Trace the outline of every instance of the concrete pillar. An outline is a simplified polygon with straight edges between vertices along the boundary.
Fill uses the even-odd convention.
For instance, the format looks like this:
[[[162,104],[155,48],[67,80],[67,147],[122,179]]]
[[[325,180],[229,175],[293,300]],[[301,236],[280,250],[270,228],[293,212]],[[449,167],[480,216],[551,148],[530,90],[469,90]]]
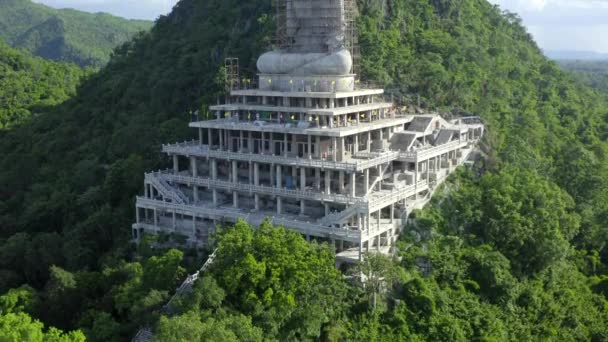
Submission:
[[[317,159],[320,159],[321,157],[321,138],[320,136],[316,136],[315,139],[315,154]]]
[[[325,194],[330,194],[331,192],[331,180],[330,175],[331,177],[331,172],[330,170],[326,170],[325,173]]]
[[[344,137],[340,137],[339,140],[338,155],[338,159],[339,161],[343,161],[345,152],[345,146]]]
[[[300,169],[300,189],[301,191],[305,191],[306,189],[306,168],[302,167]]]
[[[390,222],[391,224],[394,223],[395,204],[393,204],[395,203],[391,204],[390,209]]]
[[[191,171],[191,173],[193,177],[198,177],[198,169],[196,159],[195,157],[190,157]]]
[[[344,172],[345,171],[341,171],[343,170],[339,171],[339,193],[344,193],[344,188],[345,190],[344,183],[345,177]]]
[[[309,135],[307,137],[307,155],[308,159],[311,159],[312,157],[312,137],[313,136]]]
[[[220,150],[224,150],[224,131],[221,129],[218,130],[219,136],[219,148]]]
[[[253,133],[254,132],[250,131],[248,133],[248,149],[249,153],[253,153],[254,151],[254,146]]]
[[[237,191],[233,191],[233,204],[234,208],[238,208],[238,193]]]
[[[381,216],[381,210],[378,210],[377,215],[377,228],[375,229],[380,230]]]
[[[259,204],[259,194],[255,193],[257,194],[254,194],[254,207],[257,212],[260,209]]]
[[[276,170],[276,188],[282,188],[282,174],[281,165],[277,165]]]
[[[264,154],[265,152],[265,133],[263,132],[261,132],[261,145],[259,151],[260,154]]]
[[[153,222],[155,227],[158,227],[158,220],[156,208],[154,208],[153,211]]]
[[[176,213],[174,209],[172,212],[172,229],[175,230],[176,230]]]
[[[353,142],[353,154],[357,154],[358,152],[359,143],[359,139],[358,138],[359,134],[355,134],[353,137],[354,141]]]
[[[353,171],[350,175],[350,195],[353,197],[357,196],[356,195],[356,173],[354,172]]]
[[[300,215],[304,215],[305,213],[305,200],[300,200]]]
[[[367,152],[371,152],[371,131],[368,131],[367,134],[367,146],[366,148]]]
[[[282,212],[282,199],[279,195],[277,198],[277,214],[281,214]]]
[[[212,130],[210,127],[208,130],[208,143],[209,149],[212,149],[213,143],[212,134]]]
[[[337,161],[337,154],[338,156],[337,147],[337,139],[336,137],[332,137],[332,159],[330,160],[334,161]]]
[[[275,154],[274,143],[274,137],[272,132],[269,132],[269,140],[270,154],[273,155]]]
[[[239,152],[243,152],[243,131],[241,131],[243,130],[239,131],[239,139],[238,150]]]
[[[178,155],[174,155],[176,154],[172,155],[173,161],[173,172],[174,174],[178,174],[179,170],[179,164]]]
[[[199,200],[199,187],[195,185],[193,187],[193,198],[195,203],[197,203]]]
[[[199,144],[202,145],[203,143],[203,133],[202,128],[199,128],[198,132],[199,140]]]
[[[330,204],[324,203],[324,207],[325,215],[326,216],[330,214],[329,205]]]
[[[259,185],[259,163],[255,162],[254,164],[253,162],[253,184],[257,186]]]
[[[369,191],[369,169],[366,169],[364,172],[364,194],[367,194]]]
[[[315,168],[315,178],[314,187],[316,190],[320,190],[320,186],[321,178],[320,173],[321,175],[321,171],[319,168]]]
[[[288,150],[288,144],[287,133],[284,133],[283,146],[283,150],[281,154],[281,155],[286,156],[287,156]]]
[[[297,136],[296,134],[292,134],[292,139],[291,148],[290,152],[297,155],[298,153]]]
[[[211,174],[212,180],[216,180],[217,178],[217,160],[215,159],[211,159]]]
[[[238,183],[238,162],[235,160],[233,160],[232,163],[232,182],[234,183]]]

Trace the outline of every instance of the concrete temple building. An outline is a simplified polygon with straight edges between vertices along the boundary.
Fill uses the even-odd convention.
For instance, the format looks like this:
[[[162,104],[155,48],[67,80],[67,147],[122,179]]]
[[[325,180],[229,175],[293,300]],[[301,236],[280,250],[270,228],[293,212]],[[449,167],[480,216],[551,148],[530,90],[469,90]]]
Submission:
[[[279,17],[282,21],[282,49],[263,54],[258,60],[259,86],[252,89],[232,89],[227,103],[209,107],[216,119],[192,122],[189,126],[197,132],[197,140],[165,146],[161,149],[173,159],[173,169],[145,174],[145,194],[136,201],[137,216],[132,235],[138,240],[142,233],[175,233],[185,236],[189,244],[203,246],[218,225],[232,223],[241,218],[257,226],[267,217],[275,224],[297,231],[309,239],[329,242],[335,246],[338,262],[356,262],[366,250],[390,251],[409,213],[428,202],[434,190],[454,169],[465,162],[484,132],[484,127],[478,120],[463,118],[448,122],[437,114],[409,115],[397,111],[393,104],[384,100],[382,89],[361,89],[352,70],[353,60],[345,38],[349,25],[344,0],[282,0]]]

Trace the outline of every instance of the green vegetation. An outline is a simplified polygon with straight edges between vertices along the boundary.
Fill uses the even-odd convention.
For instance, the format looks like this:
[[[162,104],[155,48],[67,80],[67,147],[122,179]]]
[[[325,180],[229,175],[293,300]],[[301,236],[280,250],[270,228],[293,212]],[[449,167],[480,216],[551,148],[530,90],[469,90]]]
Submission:
[[[608,61],[595,61],[573,60],[562,60],[557,62],[561,67],[576,74],[584,84],[608,94]]]
[[[197,282],[192,298],[183,301],[176,316],[166,316],[159,310],[178,282],[202,261],[189,251],[156,250],[146,243],[136,252],[129,244],[134,195],[142,190],[143,171],[167,166],[158,149],[161,144],[191,137],[186,112],[215,102],[222,89],[217,77],[225,56],[239,56],[244,74],[253,74],[256,57],[264,50],[273,33],[270,0],[182,0],[169,17],[161,17],[153,29],[118,48],[107,66],[84,82],[75,96],[22,124],[0,134],[0,293],[28,284],[33,290],[18,296],[36,299],[26,313],[62,330],[82,330],[90,340],[110,341],[129,338],[141,324],[155,325],[161,340],[252,340],[270,339],[377,340],[581,340],[602,341],[608,339],[608,248],[608,104],[604,96],[585,86],[544,57],[515,14],[504,13],[484,0],[405,0],[359,1],[363,77],[381,82],[399,98],[421,99],[422,106],[459,113],[471,112],[481,115],[490,129],[482,147],[488,157],[471,171],[453,176],[427,209],[415,213],[416,219],[400,243],[400,261],[370,259],[369,263],[384,268],[372,275],[364,263],[359,270],[376,279],[384,277],[394,284],[385,293],[378,284],[364,291],[337,276],[327,247],[307,244],[299,236],[267,226],[256,232],[242,223],[220,235],[217,266]]]
[[[26,0],[3,0],[0,4],[0,38],[10,43],[13,47],[29,51],[33,54],[50,60],[71,62],[82,66],[101,67],[109,60],[112,49],[135,36],[138,32],[147,30],[151,27],[152,23],[148,21],[136,20],[129,20],[102,13],[93,14],[69,9],[55,9]]]
[[[24,53],[13,49],[0,41],[0,129],[9,127],[31,117],[33,113],[39,113],[66,100],[71,96],[75,95],[76,89],[82,78],[91,73],[69,64],[56,63],[29,56]]]

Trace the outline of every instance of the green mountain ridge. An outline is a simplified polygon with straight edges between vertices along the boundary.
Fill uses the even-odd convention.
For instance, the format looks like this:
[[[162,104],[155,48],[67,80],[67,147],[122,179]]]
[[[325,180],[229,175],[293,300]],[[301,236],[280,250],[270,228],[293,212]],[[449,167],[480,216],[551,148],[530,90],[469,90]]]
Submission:
[[[55,9],[26,0],[9,0],[0,3],[0,36],[15,48],[24,49],[40,57],[57,61],[71,62],[83,66],[99,67],[108,62],[112,49],[135,36],[138,32],[147,30],[152,26],[152,22],[140,20],[129,20],[117,17],[104,13],[90,13],[69,9]]]
[[[489,130],[482,147],[488,158],[471,170],[458,172],[406,229],[399,244],[399,261],[369,259],[380,267],[380,275],[394,284],[386,295],[354,286],[336,274],[330,249],[305,242],[300,236],[266,226],[256,232],[243,222],[221,233],[217,265],[197,283],[191,296],[179,299],[174,317],[165,316],[161,308],[185,274],[201,266],[194,251],[154,250],[146,240],[137,250],[129,244],[134,196],[142,191],[143,172],[166,167],[169,161],[159,151],[162,143],[191,139],[187,112],[214,103],[223,90],[221,67],[225,57],[239,57],[243,75],[254,75],[256,56],[268,49],[274,32],[271,0],[181,0],[170,15],[160,18],[151,30],[118,47],[108,65],[82,83],[74,97],[19,126],[0,133],[0,292],[14,289],[0,298],[1,321],[5,312],[21,310],[63,330],[81,329],[91,341],[128,340],[142,324],[155,327],[158,340],[275,340],[374,341],[378,340],[447,341],[604,341],[608,339],[608,128],[608,103],[604,95],[585,86],[543,56],[518,17],[482,0],[417,0],[359,1],[358,31],[362,50],[362,78],[377,81],[398,99],[417,100],[427,109],[476,113],[485,120]],[[375,310],[371,304],[376,294],[379,304]],[[420,263],[432,266],[422,273]]]
[[[29,56],[26,52],[15,50],[0,40],[0,129],[6,129],[30,118],[33,113],[40,113],[46,111],[50,107],[55,106],[76,94],[76,89],[80,83],[91,71],[82,69],[72,64],[52,62],[38,57]]]

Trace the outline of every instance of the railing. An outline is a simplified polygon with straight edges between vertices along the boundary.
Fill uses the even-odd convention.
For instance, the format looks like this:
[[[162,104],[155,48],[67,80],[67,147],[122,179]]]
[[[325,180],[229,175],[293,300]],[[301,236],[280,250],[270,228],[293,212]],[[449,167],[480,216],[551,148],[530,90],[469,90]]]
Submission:
[[[215,217],[229,218],[235,221],[247,215],[242,210],[236,209],[232,210],[225,208],[210,208],[166,202],[149,199],[142,197],[137,197],[137,205],[141,207],[145,207],[157,209],[169,210],[173,210],[181,214],[188,215],[194,215],[208,217],[210,216]],[[329,235],[344,238],[355,239],[361,236],[359,231],[329,227],[322,225],[318,223],[306,222],[291,219],[278,216],[274,216],[270,218],[272,223],[299,230],[306,234],[315,233],[320,236],[325,236]]]
[[[189,202],[189,199],[180,191],[169,186],[163,179],[159,178],[153,173],[145,174],[145,181],[156,187],[156,188],[163,196],[171,199],[177,203],[184,204]]]
[[[156,173],[157,177],[164,178],[173,182],[177,182],[185,184],[190,184],[227,190],[262,194],[317,201],[324,201],[345,204],[355,204],[364,202],[359,198],[337,194],[327,194],[319,192],[304,191],[298,190],[292,190],[284,188],[279,188],[260,185],[245,184],[197,177],[178,175],[160,173]]]
[[[393,161],[400,157],[400,152],[396,151],[390,151],[382,153],[358,153],[354,156],[360,156],[369,155],[372,159],[351,161],[346,162],[330,161],[320,159],[316,159],[259,154],[248,152],[234,152],[221,150],[209,149],[209,146],[200,144],[201,143],[196,140],[168,145],[163,145],[162,151],[171,154],[178,154],[182,155],[234,160],[249,162],[260,162],[272,164],[291,165],[305,166],[323,169],[338,170],[342,170],[352,172],[358,172],[375,166]]]
[[[458,149],[466,146],[470,143],[467,141],[453,141],[446,144],[441,145],[432,147],[425,149],[421,149],[416,151],[402,152],[399,153],[399,159],[412,160],[423,160],[431,157],[432,156],[438,155]]]

